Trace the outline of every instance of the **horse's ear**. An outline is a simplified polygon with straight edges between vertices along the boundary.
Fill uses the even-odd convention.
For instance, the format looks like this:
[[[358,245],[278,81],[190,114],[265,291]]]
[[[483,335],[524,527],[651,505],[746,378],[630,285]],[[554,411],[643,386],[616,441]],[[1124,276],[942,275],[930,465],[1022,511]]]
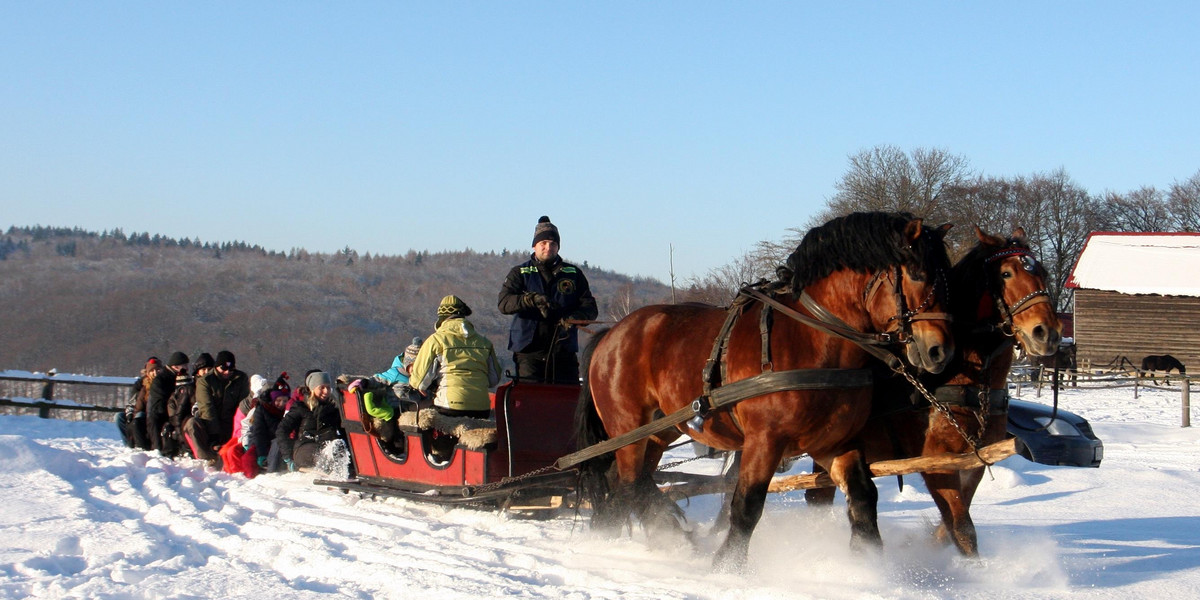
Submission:
[[[937,228],[943,235],[949,231],[953,227],[953,223],[947,222],[937,227]]]
[[[1005,240],[989,234],[984,231],[977,225],[974,228],[975,233],[980,243],[986,246],[999,247],[1005,245]]]
[[[1024,242],[1026,238],[1026,233],[1023,227],[1018,226],[1012,231],[1011,237],[1020,241]]]
[[[904,235],[910,244],[916,241],[921,235],[923,229],[922,225],[924,221],[920,218],[917,218],[910,221],[906,224]]]

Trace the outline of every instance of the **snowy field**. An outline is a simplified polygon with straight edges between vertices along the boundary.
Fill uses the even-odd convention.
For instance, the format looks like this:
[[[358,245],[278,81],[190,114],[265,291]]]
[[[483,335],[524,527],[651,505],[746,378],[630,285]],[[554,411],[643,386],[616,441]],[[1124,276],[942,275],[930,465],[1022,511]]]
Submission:
[[[1082,389],[1063,392],[1061,405],[1088,418],[1106,447],[1101,469],[1044,466],[1013,457],[993,467],[978,493],[973,513],[979,530],[981,557],[970,561],[928,541],[937,514],[918,478],[909,476],[901,493],[893,478],[880,479],[880,522],[886,545],[880,554],[852,554],[843,509],[808,509],[800,493],[772,496],[751,545],[752,574],[711,574],[708,564],[721,538],[705,536],[717,512],[713,498],[695,498],[686,508],[701,541],[697,550],[682,546],[653,549],[639,531],[614,541],[591,535],[585,521],[568,515],[549,521],[533,521],[466,509],[446,509],[403,501],[362,499],[311,486],[312,475],[263,476],[253,480],[207,471],[193,460],[173,462],[122,447],[112,424],[0,416],[0,598],[403,598],[447,600],[508,597],[569,599],[776,598],[1190,598],[1200,589],[1200,430],[1180,428],[1179,391],[1149,391]]]

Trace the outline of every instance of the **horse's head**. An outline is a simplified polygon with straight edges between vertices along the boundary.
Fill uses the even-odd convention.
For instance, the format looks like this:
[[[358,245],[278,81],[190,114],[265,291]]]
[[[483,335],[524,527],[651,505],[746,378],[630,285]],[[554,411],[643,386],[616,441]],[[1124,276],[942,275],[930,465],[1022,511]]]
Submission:
[[[986,274],[986,294],[978,309],[982,311],[992,309],[983,303],[990,301],[994,304],[995,312],[1005,333],[1014,336],[1026,353],[1032,356],[1050,356],[1058,350],[1062,330],[1046,286],[1047,272],[1033,255],[1026,241],[1024,229],[1018,227],[1008,239],[990,235],[975,226],[978,244],[974,252],[978,252]]]
[[[954,353],[954,344],[949,315],[944,304],[947,298],[947,276],[949,265],[943,236],[950,227],[949,223],[937,228],[926,227],[920,219],[912,219],[904,224],[901,241],[898,246],[900,261],[892,267],[875,271],[864,295],[864,304],[875,329],[893,334],[897,340],[904,343],[906,359],[913,367],[932,373],[939,373],[946,367]]]
[[[922,220],[905,213],[853,213],[837,218],[808,232],[797,249],[788,260],[787,271],[792,273],[791,286],[794,292],[849,275],[842,283],[852,280],[865,284],[852,292],[844,289],[840,301],[844,319],[873,333],[890,333],[893,340],[904,345],[907,362],[919,369],[933,373],[941,372],[953,357],[954,345],[949,316],[945,310],[949,264],[943,236],[949,225],[938,228],[924,226]],[[830,308],[836,307],[835,299],[829,298]]]

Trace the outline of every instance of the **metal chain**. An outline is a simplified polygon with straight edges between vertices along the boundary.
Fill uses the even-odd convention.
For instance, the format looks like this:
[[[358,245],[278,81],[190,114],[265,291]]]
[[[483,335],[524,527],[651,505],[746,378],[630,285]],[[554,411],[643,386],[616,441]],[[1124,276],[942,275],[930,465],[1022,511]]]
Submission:
[[[980,385],[979,398],[980,409],[974,413],[980,427],[980,434],[982,435],[986,432],[988,419],[990,415],[990,389]]]
[[[473,493],[490,491],[500,487],[535,477],[556,469],[555,465],[550,465],[515,477],[505,478],[495,482],[474,487],[470,487]]]
[[[920,382],[916,377],[909,373],[907,369],[902,367],[892,370],[904,376],[908,382],[914,386],[928,402],[946,417],[962,437],[971,447],[973,452],[978,453],[979,447],[979,439],[965,430],[961,423],[955,417],[948,405],[937,400]]]
[[[655,471],[665,471],[687,463],[695,461],[704,458],[709,458],[713,456],[711,455],[704,455],[678,461],[659,466]]]

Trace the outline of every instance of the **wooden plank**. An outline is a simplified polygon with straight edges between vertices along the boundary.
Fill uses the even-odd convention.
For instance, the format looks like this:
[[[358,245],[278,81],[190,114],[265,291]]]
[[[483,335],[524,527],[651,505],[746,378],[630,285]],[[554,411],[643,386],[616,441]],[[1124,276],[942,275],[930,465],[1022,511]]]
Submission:
[[[972,453],[958,454],[944,454],[874,462],[870,466],[873,477],[893,476],[928,471],[964,470],[983,466],[978,457]],[[661,490],[674,496],[687,497],[706,494],[731,492],[736,481],[717,476],[710,476],[707,481],[698,480],[660,486]],[[768,492],[779,493],[804,489],[834,487],[834,483],[827,473],[773,477]],[[1016,454],[1016,439],[1008,439],[983,447],[979,453],[989,464],[997,462]]]
[[[944,454],[903,459],[880,461],[871,464],[870,469],[873,477],[901,475],[925,471],[962,470],[984,466],[973,452],[964,454]],[[772,480],[769,491],[774,493],[835,486],[833,480],[825,473],[778,477]],[[1016,454],[1016,440],[1011,438],[990,445],[980,449],[979,455],[988,463],[994,463]]]

